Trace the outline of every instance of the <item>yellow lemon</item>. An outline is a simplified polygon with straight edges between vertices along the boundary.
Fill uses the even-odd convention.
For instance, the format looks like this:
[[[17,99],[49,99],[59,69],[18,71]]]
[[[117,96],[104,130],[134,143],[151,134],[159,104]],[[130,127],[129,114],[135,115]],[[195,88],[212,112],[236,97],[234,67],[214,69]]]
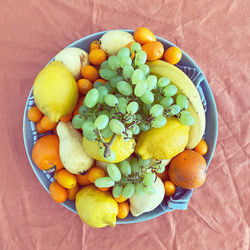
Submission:
[[[36,104],[43,114],[47,115],[52,122],[57,122],[62,117],[72,112],[77,102],[78,98],[78,90],[76,82],[71,72],[60,62],[53,61],[43,69],[37,76],[34,83],[33,90],[34,99]]]
[[[136,147],[136,151],[144,160],[149,159],[169,159],[173,157],[183,151],[187,144],[189,139],[189,126],[185,126],[180,123],[177,118],[168,118],[165,126],[161,128],[152,128],[145,132],[141,132],[138,138]]]
[[[84,149],[88,155],[96,160],[104,162],[116,163],[124,160],[130,156],[134,151],[135,146],[135,142],[133,138],[128,141],[124,141],[120,135],[118,135],[110,149],[114,152],[113,158],[111,157],[106,159],[102,156],[101,151],[99,147],[100,146],[104,149],[103,143],[99,143],[99,145],[98,146],[98,141],[91,141],[83,137],[83,145]],[[105,139],[106,142],[110,142],[111,138],[111,137]]]
[[[77,194],[75,203],[78,214],[83,221],[87,224],[92,227],[101,228],[107,226],[115,226],[116,222],[116,217],[118,213],[118,204],[109,192],[105,192],[98,190],[94,185],[90,185],[82,188]]]

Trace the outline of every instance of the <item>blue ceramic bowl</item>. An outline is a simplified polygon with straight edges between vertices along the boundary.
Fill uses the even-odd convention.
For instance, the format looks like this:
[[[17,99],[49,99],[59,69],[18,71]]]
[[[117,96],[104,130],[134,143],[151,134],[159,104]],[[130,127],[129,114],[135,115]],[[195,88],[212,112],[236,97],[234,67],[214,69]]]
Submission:
[[[195,84],[199,91],[206,113],[206,128],[204,137],[208,145],[208,151],[205,157],[208,166],[209,165],[215,149],[217,138],[218,125],[216,104],[211,90],[205,77],[195,62],[182,50],[183,55],[181,61],[176,65],[187,74]],[[32,168],[37,177],[45,189],[49,192],[49,186],[52,181],[54,181],[53,174],[47,173],[36,167],[31,157],[32,149],[34,144],[37,139],[45,134],[40,135],[36,132],[34,123],[29,121],[27,117],[27,110],[34,105],[33,94],[33,89],[31,89],[25,107],[23,121],[23,131],[24,143],[27,155]],[[152,211],[147,213],[145,213],[138,217],[134,217],[130,215],[126,218],[122,220],[117,219],[117,224],[121,224],[134,223],[149,220],[161,215],[169,211],[172,211],[176,209],[186,209],[189,201],[192,195],[193,190],[186,190],[178,187],[176,194],[170,199],[165,198],[161,205]],[[88,52],[90,43],[94,40],[98,40],[106,31],[88,35],[87,36],[69,45],[68,47],[78,47]],[[76,214],[75,204],[74,201],[67,201],[61,204]],[[175,45],[162,38],[158,37],[156,38],[164,45],[165,49],[171,46],[175,46]],[[128,32],[133,33],[133,30],[124,30]],[[54,59],[52,58],[49,63]]]

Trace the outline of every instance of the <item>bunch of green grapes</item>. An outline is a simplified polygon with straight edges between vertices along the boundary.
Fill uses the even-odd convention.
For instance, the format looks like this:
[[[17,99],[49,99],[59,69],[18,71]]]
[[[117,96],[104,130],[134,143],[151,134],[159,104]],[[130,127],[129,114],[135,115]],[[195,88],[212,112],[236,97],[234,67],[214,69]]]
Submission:
[[[149,194],[154,194],[155,191],[153,187],[154,181],[155,183],[156,176],[155,172],[160,173],[165,172],[165,165],[158,161],[154,164],[150,164],[150,160],[144,160],[133,157],[131,157],[117,164],[107,164],[107,172],[108,176],[97,178],[94,184],[98,187],[113,187],[112,192],[114,197],[117,198],[121,195],[125,198],[129,198],[133,196],[134,193],[141,194],[142,192],[146,192]]]
[[[155,76],[150,74],[150,70],[149,66],[145,64],[147,60],[147,55],[145,51],[141,50],[140,44],[135,42],[131,45],[131,49],[127,48],[123,48],[118,52],[117,56],[112,55],[106,61],[102,63],[99,73],[102,78],[108,80],[105,85],[99,82],[95,83],[93,88],[87,94],[82,105],[79,110],[79,115],[75,116],[72,121],[74,127],[78,129],[82,128],[84,137],[89,140],[102,142],[105,147],[99,146],[102,154],[106,158],[111,156],[112,152],[104,150],[112,146],[105,142],[105,138],[114,137],[120,134],[124,141],[129,140],[142,131],[146,131],[152,128],[162,128],[167,122],[167,117],[176,116],[183,125],[194,125],[194,119],[187,109],[189,104],[188,99],[183,95],[177,95],[177,89],[175,85],[170,84],[170,80],[164,77],[159,79]],[[132,54],[135,54],[134,60],[130,59]],[[111,144],[115,140],[110,140]]]

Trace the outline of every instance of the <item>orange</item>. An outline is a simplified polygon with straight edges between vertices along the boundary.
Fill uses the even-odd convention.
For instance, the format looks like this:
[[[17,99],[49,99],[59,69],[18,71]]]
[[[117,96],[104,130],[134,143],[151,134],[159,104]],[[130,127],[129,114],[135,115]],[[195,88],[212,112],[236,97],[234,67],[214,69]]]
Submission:
[[[127,200],[127,199],[122,196],[122,194],[117,198],[113,198],[119,203],[121,203]]]
[[[86,65],[81,68],[81,73],[82,77],[91,81],[92,82],[93,82],[99,78],[99,75],[97,70],[94,66],[88,65]]]
[[[96,82],[100,82],[103,83],[103,86],[107,81],[101,78],[100,78],[96,80],[95,79],[94,85]]]
[[[96,66],[99,66],[107,59],[106,54],[102,49],[92,49],[89,54],[89,59],[91,63],[92,64]]]
[[[81,96],[83,97],[79,97],[78,101],[73,112],[73,116],[77,115],[78,113],[79,115],[79,109],[83,104],[83,103],[85,96]]]
[[[71,120],[73,115],[71,112],[70,114],[66,115],[60,119],[62,122],[67,122]]]
[[[73,188],[67,189],[67,194],[68,200],[75,200],[77,192],[80,190],[80,187],[77,183]]]
[[[90,168],[88,172],[88,178],[91,183],[94,183],[97,178],[103,177],[105,176],[105,172],[102,168],[94,166],[95,167]]]
[[[72,188],[77,184],[77,180],[74,174],[71,173],[65,169],[63,169],[59,171],[56,171],[54,175],[54,179],[62,186],[65,188]]]
[[[172,64],[176,64],[180,61],[182,57],[182,53],[180,49],[176,47],[171,46],[173,47],[169,47],[165,52],[163,56],[164,60],[167,61],[167,62]]]
[[[84,174],[78,174],[76,175],[77,183],[82,186],[85,186],[91,184],[91,183],[88,178],[88,173]]]
[[[59,139],[57,135],[47,135],[42,137],[35,143],[35,144],[32,150],[32,159],[37,166],[39,168],[43,170],[48,170],[55,167],[57,171],[63,168],[63,165],[60,159],[59,150]]]
[[[206,143],[204,139],[201,139],[201,141],[199,143],[193,150],[201,154],[201,155],[205,155],[207,153],[208,149],[207,143]]]
[[[158,41],[152,41],[154,42],[149,42],[145,44],[142,46],[142,50],[144,50],[147,54],[147,61],[152,61],[160,59],[163,56],[164,50],[163,44]]]
[[[79,79],[77,83],[79,92],[82,94],[86,95],[88,91],[92,88],[92,84],[90,80],[86,79]]]
[[[31,107],[28,111],[27,115],[29,120],[35,122],[36,122],[40,121],[43,116],[43,113],[35,106],[33,107]]]
[[[135,42],[133,41],[129,43],[125,46],[131,50],[131,45]],[[135,55],[135,53],[133,53],[130,51],[132,61],[134,59]]]
[[[206,177],[206,162],[202,155],[199,153],[195,151],[191,150],[184,150],[184,151],[173,158],[170,163],[168,172],[170,180],[176,185],[186,189],[191,189],[200,187],[205,181]]]
[[[41,120],[41,127],[48,131],[51,130],[53,130],[57,125],[57,123],[53,122],[51,122],[48,116],[43,116]]]
[[[156,41],[156,39],[153,33],[148,28],[142,27],[140,27],[136,29],[134,33],[134,37],[136,41],[142,45],[148,42]]]
[[[100,41],[96,40],[92,42],[91,42],[89,50],[91,51],[91,50],[95,49],[99,49],[100,47]]]
[[[129,209],[130,207],[128,202],[121,202],[123,203],[119,203],[118,206],[118,212],[117,216],[119,219],[123,219],[127,217],[129,213]]]
[[[54,182],[50,184],[49,189],[51,196],[55,201],[61,203],[66,201],[67,199],[67,190],[61,186],[61,185],[56,182]]]
[[[165,181],[164,184],[165,191],[165,195],[169,197],[175,194],[176,188],[174,184],[170,181]]]
[[[42,121],[38,121],[36,124],[36,129],[38,133],[44,133],[48,131],[46,130],[43,128],[42,129],[41,122]]]

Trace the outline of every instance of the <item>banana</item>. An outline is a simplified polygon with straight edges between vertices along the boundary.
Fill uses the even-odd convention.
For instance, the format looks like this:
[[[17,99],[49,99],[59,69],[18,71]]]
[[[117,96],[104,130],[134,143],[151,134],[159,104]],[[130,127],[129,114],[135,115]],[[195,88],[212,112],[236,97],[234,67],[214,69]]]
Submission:
[[[150,73],[159,77],[166,77],[170,79],[171,83],[175,85],[178,88],[179,92],[187,97],[189,101],[189,105],[188,110],[195,120],[195,124],[190,127],[189,140],[187,146],[188,150],[194,148],[200,141],[204,133],[206,124],[205,113],[200,97],[199,93],[197,89],[193,83],[185,73],[181,70],[175,66],[164,61],[160,60],[155,61],[147,63],[150,68]]]

